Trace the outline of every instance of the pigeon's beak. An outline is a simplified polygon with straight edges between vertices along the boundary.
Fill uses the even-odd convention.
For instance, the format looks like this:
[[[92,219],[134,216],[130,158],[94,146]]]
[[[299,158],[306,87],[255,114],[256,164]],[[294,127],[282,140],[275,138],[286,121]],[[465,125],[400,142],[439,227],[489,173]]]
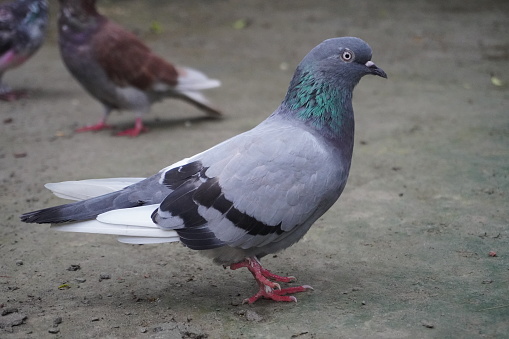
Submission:
[[[375,75],[385,78],[387,78],[387,75],[381,68],[377,67],[375,63],[371,61],[367,61],[365,65],[366,66],[368,67],[369,71],[369,73]]]

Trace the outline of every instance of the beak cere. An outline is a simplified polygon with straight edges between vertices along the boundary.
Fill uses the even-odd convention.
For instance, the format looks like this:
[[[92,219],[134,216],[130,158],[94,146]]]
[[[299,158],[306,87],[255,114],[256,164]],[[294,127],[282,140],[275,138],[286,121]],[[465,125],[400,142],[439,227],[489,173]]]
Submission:
[[[387,78],[387,75],[381,68],[377,67],[375,63],[371,61],[367,61],[365,65],[365,66],[369,68],[371,74],[379,76],[385,78]]]

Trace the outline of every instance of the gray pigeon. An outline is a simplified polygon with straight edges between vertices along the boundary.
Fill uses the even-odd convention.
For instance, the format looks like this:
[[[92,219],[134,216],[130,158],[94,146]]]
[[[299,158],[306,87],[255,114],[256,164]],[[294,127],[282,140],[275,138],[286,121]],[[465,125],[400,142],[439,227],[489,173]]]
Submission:
[[[34,54],[40,47],[43,43],[48,23],[48,3],[44,0],[18,0],[0,4],[0,100],[12,101],[24,96],[26,92],[18,90],[16,91],[10,89],[7,85],[2,83],[2,76],[8,70],[20,66]]]
[[[305,291],[312,287],[306,285],[281,289],[277,282],[290,282],[295,278],[278,276],[263,268],[259,259],[287,248],[301,239],[315,221],[333,205],[344,189],[350,169],[354,140],[354,119],[352,105],[352,93],[355,86],[364,75],[371,74],[387,78],[386,74],[371,61],[372,50],[367,43],[353,36],[326,40],[313,49],[303,60],[297,68],[284,100],[274,113],[256,127],[221,143],[201,153],[173,164],[150,178],[123,178],[76,181],[45,185],[58,196],[82,201],[23,214],[20,220],[31,223],[51,223],[55,229],[63,231],[114,234],[119,236],[119,241],[134,244],[158,243],[179,241],[189,248],[202,251],[216,263],[235,269],[245,266],[252,273],[260,288],[257,294],[244,302],[252,303],[261,297],[279,301],[296,301],[295,297],[286,294]]]

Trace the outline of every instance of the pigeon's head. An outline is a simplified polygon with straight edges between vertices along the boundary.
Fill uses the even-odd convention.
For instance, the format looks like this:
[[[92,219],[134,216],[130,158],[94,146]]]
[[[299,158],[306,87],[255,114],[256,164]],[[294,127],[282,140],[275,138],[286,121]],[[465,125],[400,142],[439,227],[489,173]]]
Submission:
[[[333,139],[340,137],[353,136],[353,112],[352,101],[353,89],[363,76],[370,74],[386,78],[386,73],[371,61],[372,51],[369,45],[361,39],[353,37],[331,38],[324,41],[309,52],[298,66],[290,84],[287,94],[277,114],[286,114],[305,121],[318,130],[323,135]]]
[[[96,8],[96,0],[59,0],[60,5],[60,9],[59,18],[60,23],[70,25],[77,29],[81,28],[86,27],[91,24],[95,23],[99,14]]]
[[[387,78],[386,73],[371,61],[372,51],[369,45],[361,39],[353,37],[342,37],[325,40],[308,53],[299,66],[304,71],[310,71],[332,82],[339,81],[343,85],[353,88],[363,76],[369,74]]]

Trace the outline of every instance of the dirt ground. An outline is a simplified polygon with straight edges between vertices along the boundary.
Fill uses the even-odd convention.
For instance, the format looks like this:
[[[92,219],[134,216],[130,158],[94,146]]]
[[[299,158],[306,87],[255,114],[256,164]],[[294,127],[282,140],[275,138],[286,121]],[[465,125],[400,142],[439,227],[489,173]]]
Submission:
[[[63,67],[58,50],[56,29],[57,1],[51,1],[52,21],[47,41],[35,57],[19,69],[7,73],[5,80],[13,87],[29,90],[30,97],[17,102],[0,102],[0,338],[474,338],[507,338],[509,331],[509,1],[444,1],[292,0],[134,1],[99,1],[101,11],[142,37],[154,50],[173,62],[197,68],[222,81],[223,86],[206,93],[227,115],[220,121],[203,119],[200,111],[171,99],[155,105],[145,121],[151,131],[137,138],[115,137],[109,132],[74,134],[74,128],[97,121],[102,107],[84,92]],[[299,303],[283,304],[263,300],[249,306],[240,302],[254,293],[257,288],[249,272],[225,270],[198,254],[177,244],[135,246],[118,243],[114,237],[52,232],[47,225],[22,224],[17,217],[23,212],[63,203],[43,187],[44,183],[87,178],[147,176],[180,159],[199,152],[252,127],[269,115],[282,100],[295,66],[310,49],[326,38],[351,35],[361,37],[373,47],[375,63],[386,71],[390,78],[364,77],[354,94],[357,130],[352,171],[347,187],[337,204],[316,223],[302,241],[283,252],[265,259],[264,264],[276,273],[297,275],[299,283],[313,285],[314,291],[297,295]],[[113,113],[111,121],[120,128],[130,127],[135,117],[127,113]]]

